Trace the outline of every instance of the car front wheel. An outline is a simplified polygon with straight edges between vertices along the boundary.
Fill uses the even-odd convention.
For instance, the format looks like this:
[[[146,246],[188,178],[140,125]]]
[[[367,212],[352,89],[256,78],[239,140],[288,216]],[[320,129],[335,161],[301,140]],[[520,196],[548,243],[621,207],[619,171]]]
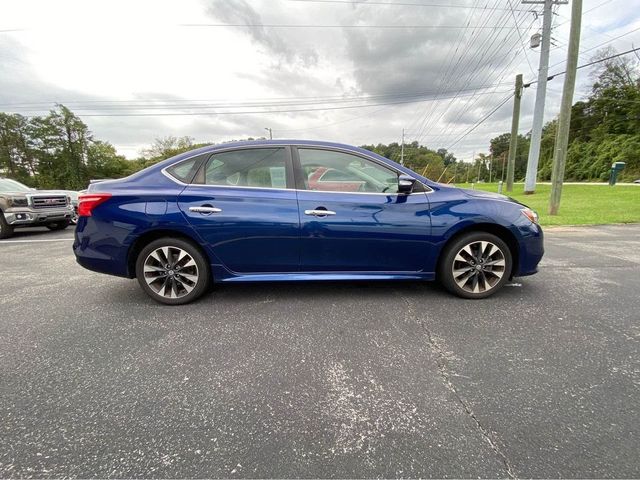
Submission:
[[[511,253],[506,243],[497,236],[484,232],[471,232],[461,236],[449,245],[443,253],[443,257],[439,269],[439,278],[446,289],[460,297],[474,299],[485,298],[497,292],[508,280],[511,274],[512,266],[512,258]]]
[[[195,300],[207,291],[211,277],[209,263],[206,258],[196,246],[189,242],[178,238],[162,238],[152,242],[143,248],[137,257],[136,266],[136,276],[141,287],[151,298],[163,304],[174,305],[185,304]]]

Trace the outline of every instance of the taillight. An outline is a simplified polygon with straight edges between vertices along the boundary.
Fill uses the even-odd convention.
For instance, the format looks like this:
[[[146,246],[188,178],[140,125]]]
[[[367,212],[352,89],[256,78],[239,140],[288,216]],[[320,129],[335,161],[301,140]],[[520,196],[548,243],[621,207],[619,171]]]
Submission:
[[[109,193],[89,193],[85,194],[81,194],[78,199],[78,216],[91,216],[93,209],[107,200],[113,196]]]

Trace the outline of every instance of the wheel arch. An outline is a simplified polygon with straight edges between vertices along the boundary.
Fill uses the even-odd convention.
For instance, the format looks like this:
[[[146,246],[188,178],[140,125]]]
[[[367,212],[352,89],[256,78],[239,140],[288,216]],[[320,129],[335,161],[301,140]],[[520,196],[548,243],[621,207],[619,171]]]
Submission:
[[[155,229],[146,232],[138,237],[130,246],[127,257],[127,273],[129,278],[136,278],[136,270],[135,266],[137,258],[142,249],[151,242],[161,238],[168,237],[178,238],[186,241],[190,243],[202,253],[202,254],[210,263],[211,259],[206,251],[195,238],[179,230],[165,229]]]
[[[441,250],[437,263],[436,276],[439,275],[440,269],[444,256],[443,254],[450,245],[463,235],[474,232],[483,232],[493,234],[505,242],[509,249],[512,259],[512,270],[510,273],[510,278],[514,277],[519,269],[519,249],[518,242],[514,234],[508,228],[496,223],[484,222],[474,223],[465,226],[452,233],[447,239]]]

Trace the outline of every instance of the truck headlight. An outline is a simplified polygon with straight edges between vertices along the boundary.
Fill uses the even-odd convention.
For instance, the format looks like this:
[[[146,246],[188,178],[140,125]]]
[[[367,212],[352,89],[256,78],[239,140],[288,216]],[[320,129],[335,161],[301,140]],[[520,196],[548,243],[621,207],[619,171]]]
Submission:
[[[11,197],[11,205],[15,207],[24,207],[28,206],[28,201],[26,197]]]

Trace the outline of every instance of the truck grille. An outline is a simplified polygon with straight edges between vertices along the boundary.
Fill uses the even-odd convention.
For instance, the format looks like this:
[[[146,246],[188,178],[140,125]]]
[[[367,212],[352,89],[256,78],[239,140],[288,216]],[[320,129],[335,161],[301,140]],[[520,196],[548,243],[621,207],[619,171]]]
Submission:
[[[64,208],[67,204],[67,200],[66,196],[62,195],[60,196],[40,196],[32,198],[33,204],[33,208],[36,209],[59,208]]]

